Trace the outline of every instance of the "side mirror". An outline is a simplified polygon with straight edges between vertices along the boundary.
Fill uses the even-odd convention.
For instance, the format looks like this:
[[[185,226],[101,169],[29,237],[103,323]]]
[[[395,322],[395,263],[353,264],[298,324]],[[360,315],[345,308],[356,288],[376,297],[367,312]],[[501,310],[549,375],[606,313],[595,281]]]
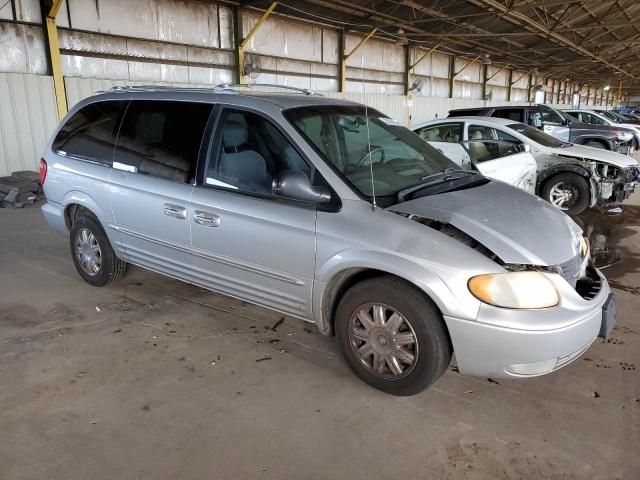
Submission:
[[[572,124],[572,120],[566,119],[562,122],[563,126],[569,126],[569,128]]]
[[[530,153],[531,151],[531,147],[529,144],[523,143],[521,144],[520,145],[520,151],[524,153]]]
[[[281,173],[273,182],[272,191],[275,196],[309,203],[320,204],[328,203],[331,199],[331,194],[326,188],[312,186],[307,175],[299,171],[288,170]]]

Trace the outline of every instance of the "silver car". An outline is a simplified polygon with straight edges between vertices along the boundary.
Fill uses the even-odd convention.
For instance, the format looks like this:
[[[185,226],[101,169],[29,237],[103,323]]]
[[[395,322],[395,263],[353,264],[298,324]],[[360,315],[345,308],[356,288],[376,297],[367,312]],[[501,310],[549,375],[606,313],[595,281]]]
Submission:
[[[373,387],[398,395],[412,395],[432,385],[446,370],[454,352],[459,371],[466,375],[521,378],[549,373],[576,359],[599,336],[606,336],[615,323],[615,303],[605,278],[593,265],[580,229],[568,216],[537,197],[459,167],[419,137],[377,111],[358,104],[304,93],[268,93],[227,87],[209,90],[122,88],[90,97],[72,108],[46,148],[40,169],[48,202],[41,208],[49,225],[69,236],[71,255],[80,276],[91,285],[103,286],[122,278],[129,263],[315,323],[324,335],[335,335],[347,361],[356,374]]]

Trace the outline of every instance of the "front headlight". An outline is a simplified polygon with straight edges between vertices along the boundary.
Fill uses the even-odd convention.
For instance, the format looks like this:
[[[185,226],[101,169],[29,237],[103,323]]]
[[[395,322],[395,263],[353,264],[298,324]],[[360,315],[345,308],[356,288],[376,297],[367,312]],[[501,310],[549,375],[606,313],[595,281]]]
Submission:
[[[632,138],[632,134],[629,132],[616,131],[615,134],[618,140],[625,142],[631,139]]]
[[[583,236],[582,238],[581,236],[580,251],[581,257],[584,258],[588,255],[589,251],[589,247],[587,239]]]
[[[482,302],[500,307],[516,309],[538,309],[556,306],[559,302],[559,296],[554,284],[541,273],[530,271],[512,272],[497,274],[488,274],[472,277],[467,284],[471,293]]]

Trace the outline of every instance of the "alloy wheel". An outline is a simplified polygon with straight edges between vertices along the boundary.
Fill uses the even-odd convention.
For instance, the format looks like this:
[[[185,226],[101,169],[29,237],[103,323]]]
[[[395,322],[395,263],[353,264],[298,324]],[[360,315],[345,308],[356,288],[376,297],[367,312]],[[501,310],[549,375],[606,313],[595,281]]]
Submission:
[[[409,374],[415,367],[418,355],[418,347],[417,338],[413,328],[408,320],[400,313],[390,306],[379,303],[369,303],[359,306],[352,316],[349,323],[349,340],[354,353],[361,363],[373,374],[381,378],[390,379],[399,379]]]

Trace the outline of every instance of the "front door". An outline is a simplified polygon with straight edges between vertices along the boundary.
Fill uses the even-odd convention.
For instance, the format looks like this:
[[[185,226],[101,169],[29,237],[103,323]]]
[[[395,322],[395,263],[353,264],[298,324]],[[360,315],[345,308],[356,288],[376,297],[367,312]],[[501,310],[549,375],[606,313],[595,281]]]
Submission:
[[[546,133],[566,142],[570,141],[570,127],[565,122],[564,118],[557,112],[554,109],[540,104],[539,108],[541,116],[542,126],[542,130]]]
[[[313,170],[274,123],[261,115],[248,111],[227,108],[222,110],[203,177],[191,196],[191,211],[189,217],[198,282],[214,290],[306,319],[311,319],[311,300],[315,263],[315,237],[316,209],[310,206],[276,198],[272,193],[272,182],[283,170],[298,170],[313,177]]]
[[[521,189],[534,194],[537,175],[537,165],[534,157],[528,152],[522,150],[521,141],[501,130],[486,126],[469,124],[467,129],[469,141],[468,142],[471,159],[477,169],[485,176],[497,179]]]
[[[194,184],[197,159],[203,135],[211,110],[211,104],[182,102],[132,100],[124,116],[117,141],[110,183],[110,197],[116,228],[119,232],[126,261],[188,281],[193,278],[194,268],[188,219],[190,214],[189,203]]]

